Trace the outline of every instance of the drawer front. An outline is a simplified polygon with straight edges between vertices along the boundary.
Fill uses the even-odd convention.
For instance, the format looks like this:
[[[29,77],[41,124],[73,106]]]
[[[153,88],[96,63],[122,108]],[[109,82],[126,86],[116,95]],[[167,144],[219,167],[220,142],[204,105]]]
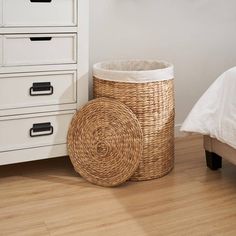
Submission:
[[[31,116],[24,116],[10,117],[4,120],[0,120],[0,144],[0,152],[5,151],[17,150],[21,149],[37,147],[52,145],[62,144],[66,143],[67,133],[71,119],[75,111],[69,111],[71,112],[50,113]]]
[[[76,20],[77,16],[76,14],[77,4],[77,0],[3,0],[3,22],[4,26],[12,27],[33,26],[72,26],[76,25]]]
[[[18,74],[0,75],[0,109],[8,109],[28,107],[36,106],[53,105],[71,103],[76,103],[76,72],[72,71],[63,71],[61,72],[54,72],[34,73]]]
[[[76,45],[76,34],[34,34],[30,35],[7,35],[3,36],[4,43],[3,48],[3,65],[7,66],[30,65],[38,65],[59,64],[63,64],[76,63],[76,56],[77,52]]]

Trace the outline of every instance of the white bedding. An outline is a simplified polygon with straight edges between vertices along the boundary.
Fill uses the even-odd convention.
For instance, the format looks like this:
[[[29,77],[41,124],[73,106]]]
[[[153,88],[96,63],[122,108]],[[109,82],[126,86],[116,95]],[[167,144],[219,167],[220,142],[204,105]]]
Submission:
[[[211,137],[216,139],[233,147],[236,148],[236,66],[221,75],[209,88],[203,95],[195,105],[183,124],[180,131],[189,132],[193,132],[211,136]]]

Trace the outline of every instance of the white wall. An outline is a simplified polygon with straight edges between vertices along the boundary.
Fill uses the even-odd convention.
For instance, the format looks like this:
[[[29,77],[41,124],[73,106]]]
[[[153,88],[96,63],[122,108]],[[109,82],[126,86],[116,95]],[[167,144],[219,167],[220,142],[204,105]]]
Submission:
[[[207,88],[222,72],[231,67],[236,65],[236,0],[122,0],[90,0],[90,56],[91,64],[102,60],[132,58],[163,59],[171,62],[175,65],[176,77],[175,81],[176,87],[176,109],[177,113],[176,122],[178,124],[182,123],[184,119],[196,101]]]

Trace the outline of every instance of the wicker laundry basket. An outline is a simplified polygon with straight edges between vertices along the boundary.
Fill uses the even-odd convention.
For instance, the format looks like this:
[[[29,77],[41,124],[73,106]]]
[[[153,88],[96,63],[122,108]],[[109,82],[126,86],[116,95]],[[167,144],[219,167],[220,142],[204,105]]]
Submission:
[[[117,99],[129,107],[137,117],[141,126],[144,140],[142,157],[138,168],[130,180],[137,181],[148,180],[162,177],[171,171],[174,165],[174,119],[175,115],[174,98],[174,79],[173,66],[169,63],[157,61],[146,61],[137,60],[133,61],[125,61],[103,62],[94,65],[94,98],[105,97]]]

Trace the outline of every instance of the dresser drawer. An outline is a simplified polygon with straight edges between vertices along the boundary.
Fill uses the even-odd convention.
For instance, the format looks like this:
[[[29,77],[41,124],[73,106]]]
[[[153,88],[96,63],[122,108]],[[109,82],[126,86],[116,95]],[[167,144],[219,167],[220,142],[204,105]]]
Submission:
[[[76,16],[77,8],[77,0],[3,0],[3,22],[4,26],[12,27],[33,26],[72,26],[76,25],[76,21],[77,15]]]
[[[63,71],[61,72],[52,72],[36,73],[10,74],[0,75],[0,109],[8,109],[29,107],[38,106],[52,105],[74,103],[76,102],[76,71]]]
[[[24,149],[29,148],[45,146],[50,145],[55,145],[62,144],[66,143],[67,133],[70,122],[75,111],[65,111],[63,112],[41,113],[30,116],[30,115],[13,116],[4,118],[4,120],[0,119],[0,144],[0,152],[7,151]]]
[[[76,45],[76,34],[34,34],[30,35],[27,34],[23,35],[7,35],[3,36],[4,43],[3,44],[3,65],[6,66],[31,65],[61,64],[76,63],[76,56],[77,52]]]

